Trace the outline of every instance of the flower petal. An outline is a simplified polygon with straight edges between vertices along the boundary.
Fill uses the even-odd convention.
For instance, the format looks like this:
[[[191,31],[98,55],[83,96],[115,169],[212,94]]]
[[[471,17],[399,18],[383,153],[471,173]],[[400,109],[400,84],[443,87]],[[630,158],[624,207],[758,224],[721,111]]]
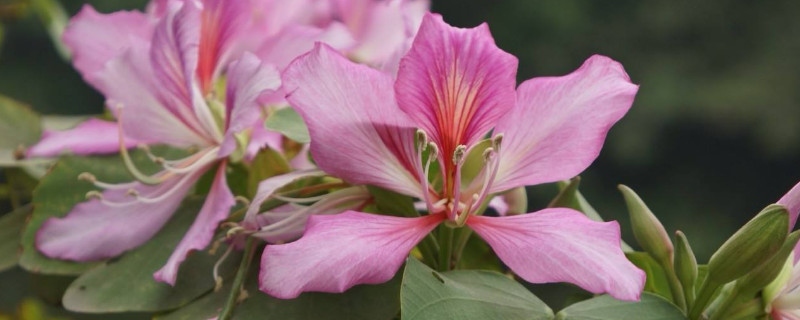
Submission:
[[[439,223],[444,219],[444,215],[431,215],[415,218],[405,218],[348,211],[337,215],[310,216],[308,221],[306,230],[302,238],[294,242],[281,245],[268,245],[263,252],[261,264],[260,283],[261,290],[277,298],[288,299],[294,298],[303,292],[315,291],[340,293],[358,284],[377,284],[387,281],[393,277],[413,247]]]
[[[399,105],[439,146],[443,159],[450,159],[456,147],[461,144],[470,145],[481,139],[514,104],[514,93],[517,59],[496,46],[486,23],[471,29],[462,29],[448,26],[439,15],[429,13],[424,17],[418,33],[408,54],[401,60],[395,89]]]
[[[46,130],[43,134],[41,140],[27,150],[25,154],[29,157],[54,157],[59,155],[63,152],[68,152],[79,155],[111,154],[119,152],[119,146],[118,127],[117,123],[93,118],[79,124],[74,128],[62,131],[54,131]],[[133,148],[141,142],[133,139],[126,139],[126,148]]]
[[[236,147],[236,143],[234,135],[250,128],[256,127],[263,127],[259,99],[262,95],[266,95],[278,90],[281,84],[280,74],[273,66],[264,64],[254,54],[246,53],[240,59],[231,63],[227,72],[226,115],[226,130],[225,137],[220,149],[220,156],[226,156],[233,152]]]
[[[267,39],[257,51],[258,56],[265,61],[282,69],[299,56],[311,50],[316,42],[323,42],[339,50],[351,47],[355,42],[348,30],[342,24],[334,22],[325,28],[321,28],[303,25],[290,25],[284,28],[276,35]]]
[[[371,184],[409,195],[421,197],[421,189],[416,173],[422,165],[415,160],[414,134],[415,130],[407,116],[397,108],[392,88],[391,75],[351,62],[324,44],[318,44],[311,52],[297,59],[284,73],[285,90],[290,93],[287,99],[304,119],[308,127],[311,139],[311,153],[319,166],[328,173],[356,184]]]
[[[363,61],[370,65],[390,69],[391,65],[396,68],[400,58],[404,55],[409,48],[419,28],[424,14],[428,12],[431,2],[427,0],[405,0],[373,1],[340,1],[351,5],[362,6],[361,8],[339,8],[343,11],[347,10],[351,14],[341,14],[344,23],[350,27],[358,41],[358,45],[349,54],[357,61]]]
[[[274,176],[260,182],[255,195],[252,200],[243,220],[245,227],[251,230],[261,227],[257,222],[256,217],[262,204],[266,201],[279,189],[295,181],[305,178],[325,175],[325,173],[319,170],[312,169],[310,170],[303,170],[293,171],[285,174]]]
[[[111,109],[115,109],[121,106],[125,110],[121,120],[126,136],[138,140],[165,143],[180,147],[201,146],[208,144],[207,140],[173,113],[164,102],[160,93],[160,85],[154,81],[154,76],[148,55],[149,48],[148,44],[143,43],[132,47],[119,57],[109,62],[105,71],[98,77],[105,89],[105,95]]]
[[[148,40],[153,31],[154,21],[141,12],[135,11],[119,11],[108,14],[99,13],[89,5],[84,5],[81,11],[71,19],[63,34],[63,42],[70,50],[73,56],[73,63],[75,67],[82,75],[86,81],[102,91],[96,80],[97,73],[103,70],[106,63],[123,52],[136,40],[141,41]]]
[[[127,250],[137,247],[151,238],[169,219],[180,204],[189,189],[206,170],[199,171],[170,179],[159,185],[148,186],[137,183],[131,183],[125,188],[106,190],[103,194],[104,200],[94,199],[77,204],[64,218],[49,218],[36,233],[36,248],[48,257],[71,260],[84,261],[102,259],[116,256]],[[141,197],[159,199],[152,202],[143,202],[128,194],[129,189],[136,190]],[[108,202],[118,203],[110,206]]]
[[[564,208],[552,208],[528,214],[502,217],[470,216],[466,223],[489,244],[501,260],[518,275],[527,281],[534,283],[567,282],[575,284],[593,293],[608,293],[615,298],[623,300],[638,300],[645,282],[645,274],[626,259],[620,247],[620,232],[618,222],[594,222],[579,212]]]
[[[154,273],[154,278],[158,281],[174,285],[177,278],[179,266],[185,259],[191,250],[200,250],[206,247],[211,241],[219,223],[227,217],[235,202],[234,196],[228,187],[225,175],[226,166],[224,163],[219,166],[210,190],[203,206],[189,229],[173,252],[164,266]]]
[[[783,196],[778,200],[777,204],[783,205],[786,208],[790,215],[790,230],[793,229],[798,219],[798,215],[800,215],[800,183],[798,183]]]
[[[576,71],[566,76],[533,78],[521,84],[517,91],[517,105],[500,120],[494,134],[502,133],[504,136],[499,157],[500,166],[492,191],[497,192],[521,186],[551,182],[571,178],[586,169],[599,154],[607,133],[613,124],[623,117],[632,105],[638,86],[631,83],[622,66],[617,62],[606,57],[597,55],[590,58]]]

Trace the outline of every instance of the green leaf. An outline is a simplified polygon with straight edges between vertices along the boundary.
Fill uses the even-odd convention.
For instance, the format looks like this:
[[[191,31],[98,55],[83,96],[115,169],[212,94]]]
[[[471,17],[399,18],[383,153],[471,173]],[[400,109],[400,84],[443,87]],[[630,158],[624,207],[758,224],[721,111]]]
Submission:
[[[41,135],[41,126],[39,116],[27,106],[19,102],[4,96],[0,95],[0,149],[14,150],[20,146],[29,146],[37,142]]]
[[[643,293],[639,302],[619,301],[607,295],[604,295],[571,305],[558,313],[556,319],[563,320],[618,320],[625,319],[648,320],[683,320],[687,319],[677,307],[659,296],[648,293]]]
[[[389,190],[373,186],[367,186],[369,192],[372,194],[379,213],[389,215],[409,217],[416,217],[420,215],[414,207],[412,198]]]
[[[132,179],[126,170],[122,161],[118,156],[98,157],[86,157],[66,156],[61,158],[47,175],[42,178],[38,187],[34,190],[32,202],[34,206],[33,214],[23,233],[21,244],[23,251],[19,262],[21,266],[31,272],[67,275],[78,275],[99,263],[95,262],[82,263],[48,258],[37,251],[35,247],[35,235],[45,220],[54,217],[63,217],[78,203],[85,201],[85,196],[88,191],[99,190],[89,182],[77,180],[78,175],[84,172],[89,172],[96,176],[98,180],[111,183],[131,181]],[[157,166],[151,162],[143,152],[137,151],[131,154],[134,161],[143,170],[147,172],[153,172]],[[171,149],[153,148],[153,151],[168,158],[175,156],[178,152]],[[166,149],[168,152],[158,152]]]
[[[382,284],[374,285],[358,285],[340,294],[320,293],[303,293],[298,298],[287,300],[274,298],[258,290],[257,279],[259,259],[254,259],[255,263],[250,268],[252,272],[247,280],[246,291],[249,297],[235,308],[232,319],[245,320],[253,319],[332,320],[389,320],[395,317],[399,309],[399,294],[401,278],[399,273],[390,281]],[[181,309],[156,318],[160,320],[188,320],[213,318],[218,315],[230,290],[230,281],[222,290],[205,296]]]
[[[654,293],[666,299],[671,301],[672,297],[666,273],[663,267],[651,256],[644,252],[630,252],[625,255],[631,262],[646,273],[646,278],[645,291]]]
[[[302,143],[308,143],[310,140],[309,132],[301,116],[292,108],[288,107],[277,110],[268,116],[265,125],[268,129],[279,132],[290,139]]]
[[[260,151],[253,160],[250,166],[250,172],[248,176],[247,187],[247,191],[248,197],[252,198],[256,194],[259,183],[267,178],[286,173],[292,170],[288,162],[281,153],[269,148],[265,148]]]
[[[29,204],[0,217],[0,271],[8,269],[16,265],[19,259],[20,239],[26,220],[29,218],[33,208]]]
[[[550,308],[520,284],[511,279],[496,272],[472,270],[462,270],[440,273],[433,270],[413,258],[408,258],[404,273],[401,294],[401,312],[403,320],[428,319],[497,319],[553,319],[553,314]]]
[[[117,261],[112,260],[85,273],[71,284],[64,295],[63,304],[69,310],[78,312],[97,313],[139,311],[158,311],[176,308],[188,303],[214,287],[215,283],[212,275],[213,265],[220,258],[225,248],[218,249],[215,256],[203,251],[193,252],[182,265],[175,286],[157,282],[153,278],[153,273],[162,267],[195,218],[204,201],[201,197],[193,197],[186,200],[174,216],[155,237],[145,244],[125,254]],[[239,259],[234,256],[228,258],[220,269],[222,274],[230,274]]]

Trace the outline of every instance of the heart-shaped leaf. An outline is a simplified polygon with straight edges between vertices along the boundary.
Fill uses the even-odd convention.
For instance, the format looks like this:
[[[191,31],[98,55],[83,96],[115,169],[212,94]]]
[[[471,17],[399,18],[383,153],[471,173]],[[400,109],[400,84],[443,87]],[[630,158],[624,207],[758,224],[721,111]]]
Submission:
[[[405,268],[401,293],[401,312],[403,320],[452,319],[494,319],[498,320],[507,319],[548,320],[553,318],[553,313],[550,308],[520,284],[511,279],[496,272],[472,270],[463,270],[440,273],[433,270],[413,258],[409,258]]]
[[[14,149],[20,146],[29,146],[37,142],[41,135],[41,125],[39,117],[36,113],[27,106],[5,96],[0,95],[0,149]]]
[[[211,255],[207,252],[193,252],[181,266],[176,285],[172,287],[164,283],[156,282],[153,278],[153,273],[162,267],[195,218],[204,200],[198,196],[187,199],[164,228],[147,243],[125,254],[117,261],[112,260],[83,274],[70,285],[65,294],[62,302],[66,308],[73,311],[90,313],[140,311],[157,311],[173,309],[188,303],[212,288],[215,284],[212,274],[213,266],[225,250],[217,250],[216,255]],[[222,274],[231,274],[239,259],[234,255],[227,259],[220,269]]]
[[[676,306],[659,296],[644,292],[641,297],[641,300],[637,302],[623,301],[617,300],[607,295],[600,296],[574,304],[559,312],[556,319],[561,320],[616,320],[625,319],[648,320],[684,320],[688,319],[684,315]]]

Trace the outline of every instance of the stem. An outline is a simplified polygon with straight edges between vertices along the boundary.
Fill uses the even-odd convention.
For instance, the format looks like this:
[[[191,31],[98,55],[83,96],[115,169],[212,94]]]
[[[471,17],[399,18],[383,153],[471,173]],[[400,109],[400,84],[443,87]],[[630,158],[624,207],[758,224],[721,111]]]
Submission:
[[[219,316],[218,320],[229,320],[231,317],[241,291],[242,285],[247,275],[249,266],[251,263],[254,256],[255,250],[257,243],[255,238],[248,238],[243,256],[236,274],[234,280],[231,290],[223,308]]]
[[[453,245],[454,229],[444,224],[440,225],[439,236],[440,249],[439,254],[439,271],[449,271],[451,267],[451,261]]]
[[[665,261],[662,265],[666,270],[667,277],[671,293],[672,293],[673,299],[681,310],[685,312],[687,311],[687,300],[684,294],[684,291],[680,282],[676,274],[675,269],[671,261]]]
[[[689,319],[694,320],[698,320],[707,305],[713,296],[714,292],[718,289],[719,285],[711,282],[709,278],[706,278],[703,283],[700,290],[697,298],[694,304],[689,313]]]
[[[457,265],[463,255],[463,252],[469,239],[473,233],[472,229],[466,228],[460,228],[457,233],[457,234],[454,246],[453,259],[453,265]]]
[[[434,237],[429,233],[418,245],[419,248],[425,262],[428,263],[431,268],[438,270],[438,260],[436,255],[438,250],[438,246]]]

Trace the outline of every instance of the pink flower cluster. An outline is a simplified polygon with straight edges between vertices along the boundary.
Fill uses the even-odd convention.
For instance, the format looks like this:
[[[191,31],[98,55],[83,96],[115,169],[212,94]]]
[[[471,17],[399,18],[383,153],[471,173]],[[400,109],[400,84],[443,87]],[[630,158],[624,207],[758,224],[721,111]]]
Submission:
[[[281,151],[283,138],[262,125],[272,109],[291,106],[300,114],[309,130],[312,165],[299,155],[293,172],[263,181],[240,225],[246,234],[269,242],[261,256],[260,289],[278,298],[292,298],[309,291],[342,292],[355,285],[380,283],[391,279],[413,248],[438,225],[471,229],[490,245],[499,258],[521,278],[532,283],[569,282],[595,293],[607,293],[622,300],[638,300],[646,275],[627,260],[620,247],[620,231],[617,222],[597,222],[570,208],[551,208],[525,214],[494,217],[482,215],[486,203],[511,189],[568,179],[583,172],[599,154],[609,129],[629,111],[638,90],[619,63],[604,56],[591,56],[579,69],[565,76],[533,78],[516,85],[517,58],[497,47],[486,24],[470,29],[451,27],[439,15],[429,13],[426,0],[154,0],[146,10],[100,14],[87,5],[70,23],[63,37],[83,78],[103,94],[116,123],[92,119],[67,132],[48,132],[40,143],[28,150],[29,156],[54,156],[66,150],[78,154],[121,153],[137,181],[119,184],[98,181],[90,173],[82,176],[103,190],[73,208],[66,217],[49,219],[37,234],[37,248],[49,257],[82,261],[112,257],[145,243],[163,226],[201,176],[213,171],[214,181],[198,216],[163,268],[154,274],[156,279],[174,285],[179,266],[189,252],[206,248],[236,202],[226,180],[226,167],[232,162],[251,159],[264,146]],[[311,206],[285,206],[260,214],[261,203],[279,196],[275,191],[297,179],[328,175],[340,179],[353,187],[331,192]],[[377,186],[418,199],[425,211],[418,218],[405,218],[360,212],[370,200],[364,185]],[[186,158],[168,160],[149,154],[164,169],[150,176],[137,170],[126,153],[129,148],[156,144],[194,150]],[[465,164],[472,153],[480,156],[477,171],[466,174]]]

